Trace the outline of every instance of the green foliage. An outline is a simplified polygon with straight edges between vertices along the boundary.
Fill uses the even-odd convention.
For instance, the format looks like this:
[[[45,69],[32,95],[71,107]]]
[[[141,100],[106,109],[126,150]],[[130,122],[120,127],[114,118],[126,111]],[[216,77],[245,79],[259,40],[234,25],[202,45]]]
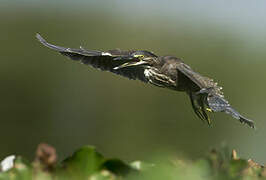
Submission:
[[[104,157],[96,151],[94,147],[89,146],[85,146],[76,151],[73,155],[69,157],[60,163],[56,163],[56,156],[55,151],[50,145],[43,144],[38,147],[35,160],[31,163],[20,157],[15,158],[13,166],[8,170],[0,173],[0,180],[27,180],[32,179],[41,180],[54,179],[58,180],[77,179],[102,180],[121,180],[125,179],[130,180],[161,180],[165,179],[170,180],[183,179],[194,180],[207,180],[211,179],[226,180],[245,179],[243,180],[254,179],[266,179],[266,169],[262,166],[250,160],[246,160],[238,158],[236,153],[233,149],[232,156],[228,150],[223,148],[218,151],[212,150],[207,156],[197,160],[191,160],[181,157],[158,157],[154,158],[154,164],[145,163],[140,161],[136,161],[129,164],[117,159],[109,159]]]
[[[25,180],[32,179],[32,178],[34,174],[32,167],[32,165],[27,161],[21,157],[17,157],[14,161],[14,163],[13,168],[5,172],[1,172],[0,175],[0,179],[3,180],[11,179],[14,180]]]
[[[85,146],[80,149],[76,151],[73,155],[62,162],[57,170],[59,175],[58,177],[60,177],[60,175],[68,177],[76,177],[83,178],[91,176],[92,174],[101,170],[101,165],[102,165],[104,161],[104,157],[100,154],[96,152],[94,148],[89,146]]]

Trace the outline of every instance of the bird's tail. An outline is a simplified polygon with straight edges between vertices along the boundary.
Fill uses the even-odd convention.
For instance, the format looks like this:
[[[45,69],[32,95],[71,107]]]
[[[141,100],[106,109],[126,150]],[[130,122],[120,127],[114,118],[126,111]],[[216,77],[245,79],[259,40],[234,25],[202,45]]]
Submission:
[[[228,106],[227,108],[226,106],[225,113],[229,114],[233,117],[237,119],[242,123],[249,125],[251,128],[255,128],[254,122],[251,120],[244,117],[235,110],[230,106]]]

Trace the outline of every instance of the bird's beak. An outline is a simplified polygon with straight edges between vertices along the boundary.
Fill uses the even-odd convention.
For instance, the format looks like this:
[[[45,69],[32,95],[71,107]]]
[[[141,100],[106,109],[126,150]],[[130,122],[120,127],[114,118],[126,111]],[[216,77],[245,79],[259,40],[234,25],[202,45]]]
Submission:
[[[148,62],[144,61],[139,61],[137,62],[128,62],[121,65],[113,68],[115,70],[117,70],[123,68],[132,66],[136,66],[146,64],[148,64]]]

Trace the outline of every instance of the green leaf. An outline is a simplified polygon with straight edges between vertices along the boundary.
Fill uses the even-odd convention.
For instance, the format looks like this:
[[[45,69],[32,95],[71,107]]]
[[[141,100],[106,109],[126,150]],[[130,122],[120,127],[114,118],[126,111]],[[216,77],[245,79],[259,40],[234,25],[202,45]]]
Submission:
[[[118,159],[109,159],[107,160],[103,163],[102,168],[107,170],[113,173],[114,174],[122,176],[128,175],[131,172],[135,172],[137,171],[130,166],[122,161]]]
[[[61,168],[58,169],[58,173],[67,177],[72,176],[70,177],[81,178],[86,178],[95,173],[101,170],[102,165],[105,160],[101,154],[95,151],[95,148],[90,146],[84,146],[78,150],[70,157],[63,161],[61,165]]]
[[[245,160],[239,159],[237,160],[231,160],[229,169],[229,173],[230,177],[239,177],[243,175],[243,171],[248,167],[248,162]]]

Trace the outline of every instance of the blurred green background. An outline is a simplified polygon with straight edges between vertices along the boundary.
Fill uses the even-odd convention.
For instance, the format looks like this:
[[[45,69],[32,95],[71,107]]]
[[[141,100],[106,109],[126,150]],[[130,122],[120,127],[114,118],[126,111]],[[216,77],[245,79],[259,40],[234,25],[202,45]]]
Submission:
[[[1,120],[0,139],[0,158],[13,154],[20,154],[32,159],[38,142],[47,142],[56,147],[61,159],[70,154],[79,147],[86,144],[94,145],[108,157],[117,157],[124,160],[143,159],[151,153],[159,153],[166,150],[187,155],[196,158],[204,154],[212,147],[220,146],[221,142],[226,142],[230,148],[235,148],[243,158],[251,158],[261,163],[266,163],[265,99],[266,65],[266,18],[266,1],[199,1],[139,1],[81,1],[1,0],[0,9],[0,83],[0,116]],[[106,72],[102,72],[72,61],[42,46],[35,38],[37,31],[50,42],[67,47],[77,47],[81,45],[87,49],[106,50],[115,48],[128,49],[143,49],[152,51],[159,55],[174,55],[181,58],[195,70],[216,80],[223,86],[226,97],[239,112],[256,122],[257,130],[252,130],[225,114],[211,114],[214,126],[210,127],[200,121],[193,112],[189,99],[185,94],[151,86],[138,81],[134,81]]]

